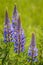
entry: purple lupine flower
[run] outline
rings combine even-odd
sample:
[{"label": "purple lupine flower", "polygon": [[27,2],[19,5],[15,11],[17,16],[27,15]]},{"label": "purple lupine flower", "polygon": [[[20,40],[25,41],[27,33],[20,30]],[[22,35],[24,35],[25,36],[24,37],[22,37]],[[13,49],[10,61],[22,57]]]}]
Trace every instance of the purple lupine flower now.
[{"label": "purple lupine flower", "polygon": [[[32,38],[30,46],[28,52],[28,56],[32,58],[32,61],[36,61],[38,59],[34,58],[38,55],[38,49],[36,47],[35,36],[33,32],[32,34]],[[29,58],[29,60],[30,60],[30,59]]]},{"label": "purple lupine flower", "polygon": [[4,42],[9,42],[13,40],[12,35],[13,29],[11,24],[10,23],[10,22],[7,11],[6,12],[5,18],[4,29]]},{"label": "purple lupine flower", "polygon": [[16,5],[15,5],[12,18],[12,25],[15,31],[15,29],[18,18],[19,15],[18,14],[17,8]]},{"label": "purple lupine flower", "polygon": [[25,39],[24,32],[21,27],[20,18],[19,16],[16,29],[15,40],[14,48],[15,52],[19,54],[19,53],[24,51],[24,47]]}]

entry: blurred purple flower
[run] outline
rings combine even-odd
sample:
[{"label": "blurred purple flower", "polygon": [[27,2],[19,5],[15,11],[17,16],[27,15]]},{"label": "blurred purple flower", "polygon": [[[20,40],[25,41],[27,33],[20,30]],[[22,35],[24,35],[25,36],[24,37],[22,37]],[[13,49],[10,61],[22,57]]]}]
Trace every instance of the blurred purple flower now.
[{"label": "blurred purple flower", "polygon": [[19,54],[19,53],[24,51],[24,47],[25,39],[24,32],[21,27],[20,18],[19,16],[16,29],[15,40],[14,48],[15,52]]},{"label": "blurred purple flower", "polygon": [[12,25],[11,26],[10,22],[7,11],[6,12],[5,18],[4,29],[4,42],[9,42],[13,41],[13,37],[12,36],[14,35],[12,35],[14,31]]},{"label": "blurred purple flower", "polygon": [[15,28],[17,24],[18,16],[18,12],[16,6],[17,5],[15,5],[12,18],[12,25],[15,31]]},{"label": "blurred purple flower", "polygon": [[24,32],[21,27],[20,19],[19,14],[17,10],[16,6],[15,4],[13,15],[12,20],[12,24],[14,31],[14,36],[13,36],[15,41],[13,42],[15,42],[14,47],[15,52],[19,54],[19,53],[24,51],[24,47],[25,39]]},{"label": "blurred purple flower", "polygon": [[33,32],[32,34],[32,38],[30,46],[28,52],[28,57],[29,55],[32,59],[32,60],[36,61],[35,57],[38,55],[38,48],[37,50],[36,45],[35,36]]}]

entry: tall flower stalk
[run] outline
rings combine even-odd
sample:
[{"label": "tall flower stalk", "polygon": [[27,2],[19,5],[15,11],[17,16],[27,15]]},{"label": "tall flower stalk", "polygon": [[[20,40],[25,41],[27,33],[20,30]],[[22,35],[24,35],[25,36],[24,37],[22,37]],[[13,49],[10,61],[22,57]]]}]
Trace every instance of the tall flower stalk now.
[{"label": "tall flower stalk", "polygon": [[25,39],[24,32],[21,27],[20,17],[19,16],[16,29],[15,42],[14,46],[15,48],[14,49],[16,53],[21,54],[19,53],[24,51],[24,47]]},{"label": "tall flower stalk", "polygon": [[37,60],[37,58],[36,58],[38,54],[38,49],[36,47],[35,35],[36,34],[32,33],[32,37],[30,46],[28,52],[28,56],[31,58],[27,60],[33,62],[36,62]]},{"label": "tall flower stalk", "polygon": [[6,11],[5,19],[4,28],[4,42],[11,42],[13,39],[12,35],[13,33],[13,28],[11,24],[10,23],[9,17],[8,16],[8,12]]},{"label": "tall flower stalk", "polygon": [[16,24],[18,20],[18,16],[19,16],[16,5],[15,5],[12,18],[12,25],[15,31]]},{"label": "tall flower stalk", "polygon": [[25,39],[24,32],[21,26],[20,17],[18,12],[17,9],[16,5],[15,5],[13,13],[12,21],[12,25],[14,30],[14,41],[15,39],[14,49],[16,53],[20,54],[21,51],[24,51],[24,45]]},{"label": "tall flower stalk", "polygon": [[15,3],[13,14],[12,18],[12,22],[13,32],[13,39],[14,43],[15,41],[16,29],[18,21],[19,14],[18,13],[17,8]]},{"label": "tall flower stalk", "polygon": [[6,11],[5,17],[4,30],[4,42],[7,43],[5,49],[5,54],[3,59],[2,60],[2,65],[5,64],[6,59],[9,59],[9,46],[8,42],[12,41],[11,40],[11,34],[10,21],[8,16],[8,12]]}]

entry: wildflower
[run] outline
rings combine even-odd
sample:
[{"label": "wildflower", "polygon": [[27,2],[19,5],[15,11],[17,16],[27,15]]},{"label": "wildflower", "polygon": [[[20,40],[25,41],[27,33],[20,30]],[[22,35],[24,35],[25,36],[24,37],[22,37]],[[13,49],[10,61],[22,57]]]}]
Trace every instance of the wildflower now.
[{"label": "wildflower", "polygon": [[18,12],[15,4],[13,15],[12,20],[12,25],[15,31],[16,24],[18,19]]},{"label": "wildflower", "polygon": [[13,31],[12,24],[11,26],[10,22],[7,11],[6,12],[5,18],[4,29],[4,42],[10,42],[14,39],[12,39],[12,35],[11,35]]},{"label": "wildflower", "polygon": [[32,38],[30,46],[28,52],[28,56],[31,57],[32,61],[36,61],[36,57],[38,54],[38,49],[36,47],[35,36],[33,32],[32,34]]},{"label": "wildflower", "polygon": [[24,47],[25,39],[24,32],[21,27],[20,18],[19,16],[16,29],[15,42],[14,46],[15,48],[14,47],[15,52],[19,54],[19,53],[24,51]]}]

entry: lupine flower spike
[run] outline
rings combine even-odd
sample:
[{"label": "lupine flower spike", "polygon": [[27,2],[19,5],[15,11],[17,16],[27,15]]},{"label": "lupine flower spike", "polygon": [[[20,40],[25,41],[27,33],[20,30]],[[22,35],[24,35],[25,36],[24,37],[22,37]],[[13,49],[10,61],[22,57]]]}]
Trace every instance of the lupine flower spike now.
[{"label": "lupine flower spike", "polygon": [[12,34],[11,36],[12,32],[12,28],[13,29],[10,23],[9,17],[8,16],[8,12],[6,11],[5,19],[4,28],[4,42],[10,42],[12,39]]},{"label": "lupine flower spike", "polygon": [[16,3],[14,8],[12,20],[12,25],[15,31],[16,24],[18,19],[18,13],[16,5]]},{"label": "lupine flower spike", "polygon": [[13,39],[15,43],[15,40],[16,30],[18,19],[19,15],[18,14],[17,8],[15,3],[13,14],[12,18],[12,22],[13,32],[14,30]]},{"label": "lupine flower spike", "polygon": [[21,54],[19,53],[24,51],[24,47],[25,39],[24,32],[21,27],[20,16],[18,19],[17,28],[16,26],[16,31],[15,40],[14,49],[16,53]]},{"label": "lupine flower spike", "polygon": [[32,61],[30,60],[34,61],[37,61],[37,58],[36,58],[38,54],[38,49],[36,47],[35,35],[36,34],[32,33],[32,38],[30,46],[28,52],[28,56],[32,59],[28,59],[28,61]]}]

